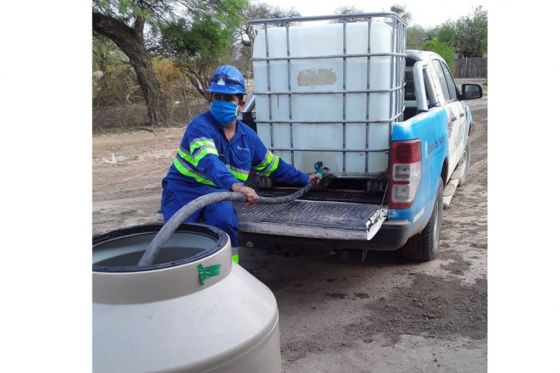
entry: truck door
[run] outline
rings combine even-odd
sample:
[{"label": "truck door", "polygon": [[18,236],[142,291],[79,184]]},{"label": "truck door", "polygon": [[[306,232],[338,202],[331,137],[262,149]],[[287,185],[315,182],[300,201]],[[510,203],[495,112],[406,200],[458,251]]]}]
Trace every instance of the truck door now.
[{"label": "truck door", "polygon": [[432,59],[432,65],[436,73],[441,89],[445,103],[445,107],[448,113],[449,119],[448,128],[449,160],[449,169],[448,176],[452,173],[460,159],[465,145],[466,121],[465,108],[459,100],[456,85],[445,63],[437,59]]}]

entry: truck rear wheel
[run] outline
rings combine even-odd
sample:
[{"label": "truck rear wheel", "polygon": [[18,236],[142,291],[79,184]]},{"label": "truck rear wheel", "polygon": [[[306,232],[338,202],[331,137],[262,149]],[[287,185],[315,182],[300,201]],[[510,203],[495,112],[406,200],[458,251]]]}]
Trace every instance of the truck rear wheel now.
[{"label": "truck rear wheel", "polygon": [[424,262],[429,261],[435,257],[439,251],[440,231],[441,231],[443,207],[443,182],[440,178],[434,206],[432,212],[430,219],[422,232],[409,239],[405,246],[400,249],[399,253],[404,259]]}]

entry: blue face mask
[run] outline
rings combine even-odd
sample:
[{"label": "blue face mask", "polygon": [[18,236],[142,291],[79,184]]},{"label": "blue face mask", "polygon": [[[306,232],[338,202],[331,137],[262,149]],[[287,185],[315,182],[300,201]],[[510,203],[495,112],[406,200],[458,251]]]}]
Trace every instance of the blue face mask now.
[{"label": "blue face mask", "polygon": [[237,112],[238,106],[233,103],[225,101],[214,101],[211,103],[211,107],[210,111],[214,118],[219,122],[221,126],[225,127],[230,125],[237,116]]}]

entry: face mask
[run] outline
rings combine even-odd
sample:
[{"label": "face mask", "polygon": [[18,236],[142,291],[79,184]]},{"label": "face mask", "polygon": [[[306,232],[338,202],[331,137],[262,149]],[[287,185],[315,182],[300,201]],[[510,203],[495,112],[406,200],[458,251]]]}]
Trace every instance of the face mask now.
[{"label": "face mask", "polygon": [[230,125],[237,116],[237,112],[238,106],[233,103],[225,101],[214,101],[211,103],[211,107],[210,111],[214,118],[219,122],[221,126],[225,127]]}]

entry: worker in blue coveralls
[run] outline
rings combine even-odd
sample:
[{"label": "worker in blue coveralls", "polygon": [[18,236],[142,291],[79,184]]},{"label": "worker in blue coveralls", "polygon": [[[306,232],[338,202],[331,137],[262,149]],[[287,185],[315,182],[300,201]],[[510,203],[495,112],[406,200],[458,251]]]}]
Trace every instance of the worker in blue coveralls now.
[{"label": "worker in blue coveralls", "polygon": [[[309,175],[298,170],[267,149],[254,131],[236,117],[244,105],[245,79],[239,70],[233,66],[225,65],[218,68],[212,76],[208,90],[211,94],[211,105],[210,110],[194,117],[187,127],[176,156],[162,182],[163,191],[161,201],[161,209],[165,223],[184,205],[203,195],[221,191],[229,191],[245,193],[249,204],[257,203],[259,197],[254,189],[243,185],[248,179],[251,168],[262,175],[286,184],[304,185],[310,182],[318,182],[320,177],[316,174]],[[232,260],[238,264],[238,222],[232,201],[221,201],[208,206],[191,215],[185,222],[197,222],[201,216],[206,224],[215,226],[225,231],[230,236],[233,253]]]}]

